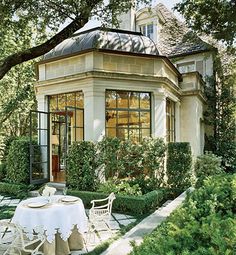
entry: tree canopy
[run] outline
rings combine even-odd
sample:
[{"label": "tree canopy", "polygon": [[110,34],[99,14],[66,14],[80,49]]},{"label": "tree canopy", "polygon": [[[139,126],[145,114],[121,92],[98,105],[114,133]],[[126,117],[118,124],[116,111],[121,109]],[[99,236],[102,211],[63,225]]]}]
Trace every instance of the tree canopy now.
[{"label": "tree canopy", "polygon": [[223,41],[229,46],[233,46],[236,41],[236,0],[183,0],[175,6],[175,9],[182,14],[190,28],[198,32],[203,33],[210,35],[217,40]]},{"label": "tree canopy", "polygon": [[[5,52],[5,48],[1,47],[0,54],[0,79],[2,79],[9,70],[16,65],[43,55],[52,49],[58,44],[70,36],[85,25],[92,16],[95,16],[105,24],[117,24],[117,18],[120,13],[125,12],[130,8],[132,4],[147,3],[152,2],[149,0],[140,0],[132,1],[122,0],[118,1],[114,0],[107,1],[99,0],[2,0],[0,3],[0,17],[1,21],[0,34],[0,45],[4,45],[8,39],[9,30],[14,37],[13,41],[8,41],[8,44],[17,42],[15,47],[6,47],[12,51]],[[35,43],[30,48],[26,46],[19,49],[17,45],[22,43],[19,39],[22,32],[24,32],[27,27],[35,31],[29,39]],[[49,38],[45,35],[45,30],[54,35]],[[60,30],[63,24],[68,24],[64,28]]]}]

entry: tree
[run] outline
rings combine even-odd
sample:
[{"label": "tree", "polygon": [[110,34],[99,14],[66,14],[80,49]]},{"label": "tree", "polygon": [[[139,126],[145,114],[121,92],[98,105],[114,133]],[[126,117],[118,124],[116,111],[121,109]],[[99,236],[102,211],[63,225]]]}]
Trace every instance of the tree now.
[{"label": "tree", "polygon": [[[6,34],[10,31],[15,34],[15,40],[18,41],[18,36],[28,25],[36,31],[35,45],[30,48],[26,47],[18,51],[13,48],[11,54],[5,54],[4,49],[0,51],[0,80],[13,67],[19,64],[36,58],[46,53],[52,49],[58,44],[70,36],[85,25],[92,16],[94,15],[105,24],[117,24],[117,17],[120,13],[125,12],[135,3],[139,4],[140,2],[148,4],[151,0],[140,0],[132,1],[122,0],[118,1],[112,0],[108,1],[98,0],[10,0],[8,1],[4,0],[0,2],[0,16],[1,22],[0,35],[0,46],[6,39]],[[42,31],[50,31],[55,34],[51,38],[47,39]],[[65,24],[67,22],[69,23],[61,30],[59,29],[61,25]],[[43,41],[43,43],[38,44],[39,41]],[[39,31],[39,37],[37,34]]]},{"label": "tree", "polygon": [[[205,150],[209,150],[222,158],[223,165],[227,171],[236,172],[236,136],[235,138],[236,124],[235,118],[236,104],[235,94],[236,88],[236,59],[234,54],[236,37],[236,4],[235,0],[200,0],[196,1],[190,0],[183,0],[175,6],[175,9],[183,15],[189,27],[190,28],[199,33],[209,35],[217,41],[214,46],[218,48],[218,52],[214,58],[214,70],[215,76],[211,77],[208,77],[211,86],[206,86],[206,94],[208,101],[208,105],[205,114],[205,123],[213,127],[213,133],[206,136],[206,145]],[[227,52],[224,48],[224,45],[220,44],[219,41],[224,42],[227,46]]]},{"label": "tree", "polygon": [[200,0],[196,1],[192,0],[182,0],[180,3],[176,4],[175,9],[182,14],[190,28],[198,32],[203,33],[210,35],[217,40],[225,42],[228,46],[232,46],[235,42],[236,36],[236,0]]}]

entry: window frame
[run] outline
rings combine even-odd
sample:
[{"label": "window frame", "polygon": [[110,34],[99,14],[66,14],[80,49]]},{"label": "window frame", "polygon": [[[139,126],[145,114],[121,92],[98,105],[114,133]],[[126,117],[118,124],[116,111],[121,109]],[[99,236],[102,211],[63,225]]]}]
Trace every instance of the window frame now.
[{"label": "window frame", "polygon": [[[176,103],[172,100],[170,98],[166,98],[166,141],[169,142],[175,142],[176,140]],[[168,106],[169,103],[169,107]],[[169,130],[168,128],[169,126]],[[168,110],[169,109],[169,112]]]}]

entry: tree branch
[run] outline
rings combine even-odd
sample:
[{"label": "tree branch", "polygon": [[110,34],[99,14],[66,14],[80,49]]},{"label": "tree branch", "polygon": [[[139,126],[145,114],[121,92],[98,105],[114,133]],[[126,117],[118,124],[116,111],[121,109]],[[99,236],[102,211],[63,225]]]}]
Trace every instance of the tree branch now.
[{"label": "tree branch", "polygon": [[40,56],[47,53],[49,51],[64,40],[71,36],[75,32],[79,29],[83,27],[88,21],[89,17],[89,13],[85,14],[87,15],[82,14],[77,18],[73,21],[61,31],[54,36],[53,37],[42,44],[35,47],[30,48],[17,53],[15,53],[5,58],[0,66],[0,78],[1,80],[4,76],[10,69],[18,64],[31,60]]}]

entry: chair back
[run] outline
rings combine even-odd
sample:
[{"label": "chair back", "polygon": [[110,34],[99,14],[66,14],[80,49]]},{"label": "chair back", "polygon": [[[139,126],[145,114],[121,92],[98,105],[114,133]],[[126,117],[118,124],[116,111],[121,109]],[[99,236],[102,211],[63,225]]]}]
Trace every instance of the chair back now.
[{"label": "chair back", "polygon": [[51,196],[55,194],[56,192],[56,188],[47,186],[45,186],[44,190],[43,188],[42,196]]},{"label": "chair back", "polygon": [[116,198],[115,194],[112,192],[108,197],[108,207],[109,215],[111,215],[112,207],[113,202]]}]

